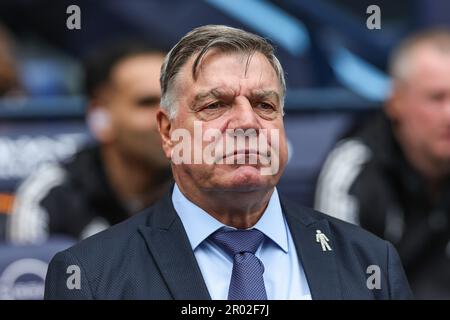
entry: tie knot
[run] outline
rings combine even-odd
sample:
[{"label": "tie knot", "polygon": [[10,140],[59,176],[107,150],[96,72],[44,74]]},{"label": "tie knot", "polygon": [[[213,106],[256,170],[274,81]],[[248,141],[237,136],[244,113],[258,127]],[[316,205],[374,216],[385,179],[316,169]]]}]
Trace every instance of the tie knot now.
[{"label": "tie knot", "polygon": [[247,252],[254,254],[264,239],[264,234],[260,231],[256,229],[246,230],[229,230],[222,228],[217,231],[210,236],[210,239],[219,246],[225,251],[233,257],[237,254]]}]

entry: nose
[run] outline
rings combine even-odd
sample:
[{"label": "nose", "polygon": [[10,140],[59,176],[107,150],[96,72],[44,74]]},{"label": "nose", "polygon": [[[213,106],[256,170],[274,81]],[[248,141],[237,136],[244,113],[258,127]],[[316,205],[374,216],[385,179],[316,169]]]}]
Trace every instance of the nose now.
[{"label": "nose", "polygon": [[229,124],[228,129],[240,129],[245,130],[250,129],[254,129],[256,130],[260,128],[260,125],[256,114],[250,102],[247,98],[243,97],[237,97],[235,101],[235,105],[233,107],[232,118]]}]

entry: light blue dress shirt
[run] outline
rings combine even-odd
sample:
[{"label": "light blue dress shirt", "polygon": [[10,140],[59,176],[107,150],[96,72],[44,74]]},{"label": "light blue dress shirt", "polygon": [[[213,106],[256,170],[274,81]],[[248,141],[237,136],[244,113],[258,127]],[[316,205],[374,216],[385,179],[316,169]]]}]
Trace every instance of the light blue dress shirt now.
[{"label": "light blue dress shirt", "polygon": [[[258,249],[255,254],[264,264],[265,271],[263,276],[268,299],[275,300],[300,299],[305,300],[312,299],[303,268],[298,257],[292,237],[282,211],[276,188],[264,213],[254,227],[265,234],[265,239]],[[173,205],[181,220],[185,229],[212,300],[226,300],[232,273],[233,259],[207,237],[222,227],[234,228],[226,226],[186,198],[175,183],[172,197]]]}]

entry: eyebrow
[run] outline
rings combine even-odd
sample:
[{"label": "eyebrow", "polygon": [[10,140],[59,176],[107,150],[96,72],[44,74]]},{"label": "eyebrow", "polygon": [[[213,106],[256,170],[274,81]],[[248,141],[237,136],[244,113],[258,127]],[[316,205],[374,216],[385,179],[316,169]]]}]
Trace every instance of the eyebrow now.
[{"label": "eyebrow", "polygon": [[[225,97],[229,96],[230,97],[236,95],[234,90],[226,90],[219,88],[215,88],[208,91],[198,93],[194,98],[194,104],[199,103],[209,98],[213,98],[216,99]],[[251,92],[250,96],[250,100],[264,100],[268,98],[276,98],[277,102],[281,102],[280,96],[276,91],[272,90],[266,90],[256,89]]]},{"label": "eyebrow", "polygon": [[226,90],[219,88],[215,88],[208,91],[198,93],[194,98],[194,103],[196,104],[201,102],[209,98],[212,98],[217,99],[226,96],[235,96],[235,92],[232,90]]},{"label": "eyebrow", "polygon": [[278,101],[276,102],[281,102],[280,97],[280,96],[276,91],[272,90],[262,90],[258,89],[251,92],[251,99],[256,100],[264,100],[268,98],[274,98]]}]

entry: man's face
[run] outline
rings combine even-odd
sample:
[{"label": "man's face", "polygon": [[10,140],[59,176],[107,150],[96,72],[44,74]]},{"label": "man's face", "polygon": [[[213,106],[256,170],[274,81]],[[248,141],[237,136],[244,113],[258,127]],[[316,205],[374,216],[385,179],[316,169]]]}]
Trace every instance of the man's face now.
[{"label": "man's face", "polygon": [[444,54],[427,47],[415,49],[411,56],[411,69],[403,83],[394,92],[394,98],[388,109],[391,118],[398,123],[397,129],[400,135],[410,148],[414,148],[416,153],[420,152],[428,158],[441,162],[450,162],[450,54]]},{"label": "man's face", "polygon": [[[276,185],[283,171],[287,157],[287,152],[281,106],[282,92],[276,73],[266,58],[261,53],[255,53],[249,60],[247,55],[220,52],[212,50],[203,57],[195,82],[192,76],[192,67],[194,56],[181,69],[175,81],[178,111],[171,124],[170,133],[174,132],[178,129],[185,129],[194,137],[194,126],[200,127],[203,134],[211,129],[221,134],[215,145],[221,149],[223,156],[215,152],[216,162],[209,164],[202,160],[200,164],[185,163],[173,165],[173,173],[179,185],[194,184],[198,189],[207,190],[238,191],[242,192],[269,189]],[[267,145],[271,152],[272,161],[279,160],[279,167],[274,174],[265,175],[261,174],[261,169],[265,165],[259,161],[251,163],[250,156],[260,160],[263,155],[253,152],[247,139],[245,146],[238,146],[237,139],[232,150],[225,150],[226,142],[238,128],[244,131],[253,130]],[[166,155],[173,158],[174,146],[165,144]],[[201,148],[211,145],[213,140],[200,142]],[[192,155],[198,146],[193,142]],[[261,129],[267,129],[266,134],[261,136]],[[270,135],[277,130],[278,136]]]},{"label": "man's face", "polygon": [[155,54],[144,54],[124,59],[112,70],[110,84],[108,88],[108,110],[111,114],[114,142],[122,154],[136,161],[144,162],[153,166],[167,166],[168,162],[161,148],[161,140],[157,129],[156,114],[159,106],[160,92],[159,77],[160,69],[164,56]]}]

